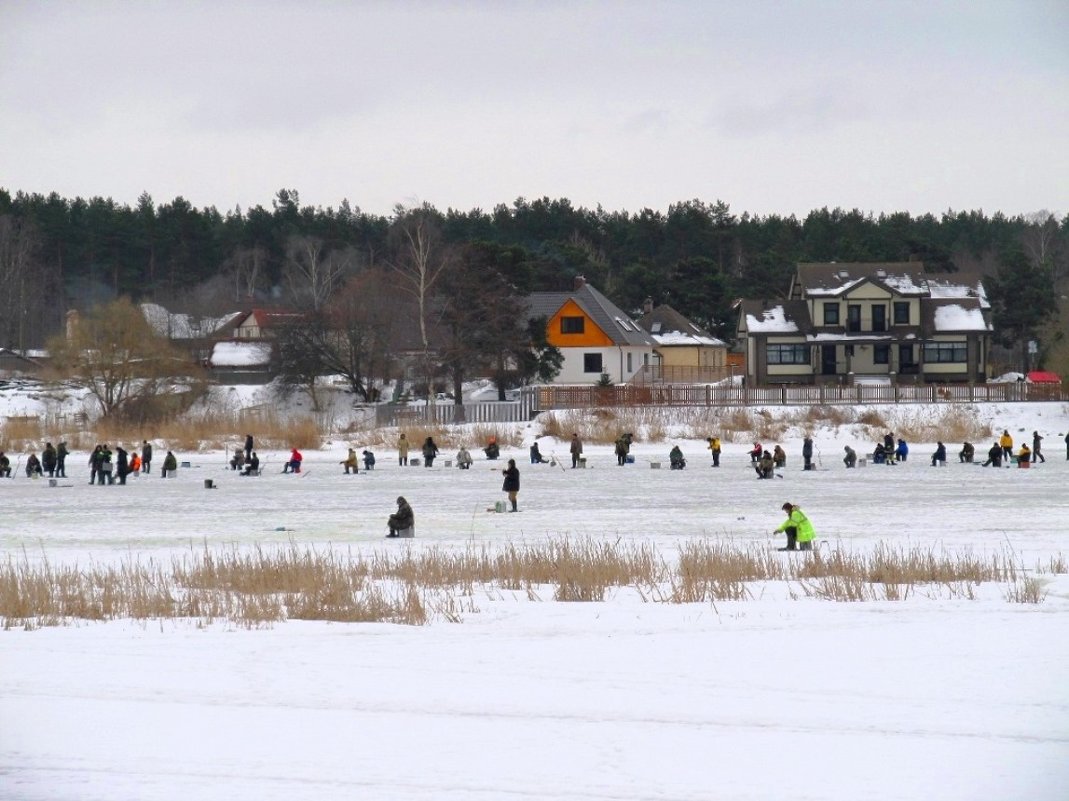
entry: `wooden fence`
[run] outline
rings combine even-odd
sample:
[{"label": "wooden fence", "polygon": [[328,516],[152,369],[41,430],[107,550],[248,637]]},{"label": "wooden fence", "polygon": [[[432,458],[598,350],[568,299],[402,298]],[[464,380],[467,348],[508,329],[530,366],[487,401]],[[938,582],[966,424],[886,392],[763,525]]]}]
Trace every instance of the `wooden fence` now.
[{"label": "wooden fence", "polygon": [[619,385],[610,387],[580,386],[544,386],[527,388],[533,393],[533,412],[557,409],[651,406],[694,407],[785,405],[837,405],[923,403],[973,403],[1027,401],[1067,401],[1069,394],[1059,385],[1016,383],[974,385],[966,384],[872,386],[800,385],[757,387],[670,384],[650,386]]}]

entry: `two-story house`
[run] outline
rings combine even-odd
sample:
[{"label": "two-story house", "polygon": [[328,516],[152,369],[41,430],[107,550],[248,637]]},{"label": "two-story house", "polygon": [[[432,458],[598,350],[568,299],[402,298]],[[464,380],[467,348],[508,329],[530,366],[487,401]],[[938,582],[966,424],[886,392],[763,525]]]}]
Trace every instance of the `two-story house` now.
[{"label": "two-story house", "polygon": [[928,275],[921,263],[799,263],[785,301],[742,301],[737,334],[745,344],[747,380],[754,384],[835,382],[843,383],[865,377],[897,382],[969,382],[986,380],[991,334],[990,307],[980,278],[959,273]]},{"label": "two-story house", "polygon": [[614,383],[626,383],[641,368],[654,362],[655,341],[639,325],[598,291],[588,284],[583,276],[576,276],[572,292],[535,292],[528,296],[529,318],[545,317],[547,321],[547,341],[560,350],[563,356],[562,368],[554,382],[561,384],[595,384],[604,373]]},{"label": "two-story house", "polygon": [[647,299],[643,306],[643,314],[636,322],[649,334],[656,344],[657,364],[645,367],[636,375],[635,382],[703,383],[721,380],[730,373],[727,367],[727,345],[667,304],[654,306],[652,299]]}]

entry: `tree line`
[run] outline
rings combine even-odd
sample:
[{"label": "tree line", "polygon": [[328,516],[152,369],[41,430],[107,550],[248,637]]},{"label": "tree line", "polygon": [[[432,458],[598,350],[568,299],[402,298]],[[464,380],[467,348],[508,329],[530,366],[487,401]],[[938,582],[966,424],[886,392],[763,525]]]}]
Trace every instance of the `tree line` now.
[{"label": "tree line", "polygon": [[733,303],[738,298],[783,297],[797,261],[923,261],[931,272],[976,271],[986,275],[998,334],[1007,347],[1038,337],[1056,310],[1055,290],[1069,278],[1069,217],[1059,219],[1046,212],[1014,217],[977,211],[948,211],[940,215],[880,214],[823,208],[804,216],[734,214],[727,203],[687,199],[666,210],[615,211],[577,207],[565,198],[520,199],[489,211],[398,207],[388,216],[366,213],[344,201],[338,208],[302,205],[297,190],[279,189],[270,205],[222,212],[213,207],[198,209],[181,197],[159,205],[146,192],[133,207],[100,197],[74,198],[0,190],[0,345],[23,349],[41,346],[62,329],[67,309],[87,310],[119,297],[156,302],[175,312],[209,315],[267,305],[306,310],[327,322],[341,314],[363,321],[350,336],[367,335],[371,316],[396,326],[400,312],[416,326],[411,335],[425,347],[445,329],[469,342],[452,348],[453,365],[473,367],[473,350],[523,351],[519,343],[530,339],[525,320],[509,327],[498,317],[523,314],[522,297],[533,290],[566,290],[580,273],[626,311],[637,312],[645,298],[670,305],[721,337],[731,339],[736,321]]}]

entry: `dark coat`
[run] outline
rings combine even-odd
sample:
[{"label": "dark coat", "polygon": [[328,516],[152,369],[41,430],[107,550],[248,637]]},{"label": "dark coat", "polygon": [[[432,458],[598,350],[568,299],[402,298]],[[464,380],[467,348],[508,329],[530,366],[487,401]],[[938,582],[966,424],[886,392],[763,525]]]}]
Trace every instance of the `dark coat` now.
[{"label": "dark coat", "polygon": [[177,470],[177,460],[173,453],[169,452],[165,458],[163,464],[163,469],[170,471]]},{"label": "dark coat", "polygon": [[802,451],[803,457],[808,458],[812,457],[813,453],[813,442],[811,438],[805,438]]},{"label": "dark coat", "polygon": [[390,515],[389,520],[390,527],[396,530],[401,530],[409,528],[414,525],[414,513],[407,501],[401,501],[398,505],[398,509],[396,513]]},{"label": "dark coat", "polygon": [[503,483],[502,490],[506,492],[518,492],[520,489],[520,472],[515,466],[511,466],[503,471],[505,477]]},{"label": "dark coat", "polygon": [[54,447],[50,444],[43,450],[41,459],[45,470],[51,471],[55,468],[57,461],[57,453]]}]

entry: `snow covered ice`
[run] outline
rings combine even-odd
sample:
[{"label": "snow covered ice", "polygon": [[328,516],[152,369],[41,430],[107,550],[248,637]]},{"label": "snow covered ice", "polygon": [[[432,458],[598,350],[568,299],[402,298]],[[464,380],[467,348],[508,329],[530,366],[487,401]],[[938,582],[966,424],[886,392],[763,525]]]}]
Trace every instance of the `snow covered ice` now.
[{"label": "snow covered ice", "polygon": [[[0,634],[0,799],[474,799],[904,799],[1063,799],[1069,786],[1069,577],[1045,574],[1047,598],[1039,605],[1009,603],[1000,585],[981,585],[974,600],[914,595],[902,601],[843,603],[793,596],[785,584],[766,584],[747,601],[682,605],[648,602],[632,589],[614,590],[604,603],[561,603],[498,590],[477,590],[461,624],[435,621],[425,627],[287,622],[261,629],[178,621],[88,623]],[[1069,421],[1065,404],[977,406],[998,432],[1008,427],[1018,444],[1042,430],[1047,461],[1030,470],[981,468],[956,462],[960,443],[948,443],[948,467],[928,466],[934,443],[912,443],[909,462],[847,471],[841,465],[843,445],[872,450],[849,431],[821,428],[814,434],[819,471],[802,472],[801,433],[782,442],[789,456],[783,479],[756,481],[743,440],[725,444],[722,468],[712,469],[704,441],[670,440],[633,445],[636,464],[618,468],[610,446],[586,446],[587,470],[528,464],[526,447],[539,429],[533,422],[523,445],[463,471],[443,465],[401,468],[390,450],[376,448],[376,470],[346,477],[338,463],[351,443],[339,440],[305,456],[303,475],[280,475],[284,451],[268,452],[262,478],[241,478],[227,468],[224,452],[176,454],[192,464],[171,481],[145,475],[122,487],[90,487],[82,452],[68,459],[69,487],[48,488],[47,481],[0,481],[0,547],[8,558],[82,564],[168,557],[195,548],[287,544],[368,552],[572,538],[652,543],[668,558],[687,540],[702,538],[780,545],[769,533],[783,520],[782,502],[798,503],[812,519],[824,547],[868,551],[878,542],[1010,554],[1027,568],[1069,549],[1069,468],[1063,440]],[[486,513],[502,495],[500,470],[512,456],[523,473],[518,515]],[[415,507],[418,539],[400,542],[382,539],[399,493]],[[689,463],[683,472],[666,470],[668,449],[678,441]],[[567,442],[541,439],[542,454],[567,460]],[[974,442],[980,458],[991,442]]]}]

